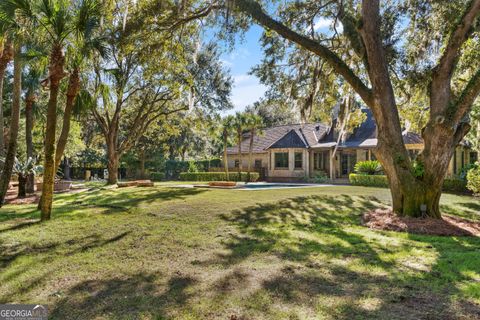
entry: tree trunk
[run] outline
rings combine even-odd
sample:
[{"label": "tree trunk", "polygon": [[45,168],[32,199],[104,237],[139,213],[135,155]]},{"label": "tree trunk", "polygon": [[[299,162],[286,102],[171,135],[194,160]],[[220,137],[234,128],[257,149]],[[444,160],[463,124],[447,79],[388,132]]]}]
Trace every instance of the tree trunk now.
[{"label": "tree trunk", "polygon": [[248,181],[251,181],[251,172],[253,153],[253,145],[255,132],[255,128],[252,128],[250,134],[249,152],[248,169]]},{"label": "tree trunk", "polygon": [[20,175],[19,173],[18,178],[18,193],[17,197],[20,198],[25,198],[26,196],[26,187],[28,176]]},{"label": "tree trunk", "polygon": [[226,177],[226,180],[229,181],[229,177],[228,160],[227,148],[228,140],[228,135],[226,131],[225,130],[223,134],[224,138],[224,148],[223,153],[224,169]]},{"label": "tree trunk", "polygon": [[417,217],[422,216],[422,207],[426,208],[425,216],[440,218],[439,202],[443,181],[454,149],[469,130],[469,125],[462,121],[470,110],[480,91],[480,70],[475,73],[461,92],[453,95],[451,82],[464,44],[470,37],[480,11],[480,0],[469,1],[463,14],[452,31],[437,65],[432,70],[432,79],[429,86],[430,112],[429,124],[423,129],[424,149],[418,160],[424,167],[424,174],[415,174],[406,148],[403,142],[401,126],[381,33],[380,0],[363,0],[361,6],[361,20],[347,33],[347,37],[360,38],[364,41],[351,41],[351,47],[364,62],[371,88],[354,72],[342,58],[326,46],[291,29],[286,25],[270,17],[257,1],[251,0],[233,1],[238,10],[247,14],[266,29],[274,30],[282,37],[317,55],[328,63],[336,73],[344,78],[372,111],[377,125],[378,141],[375,153],[382,165],[389,181],[393,203],[393,210],[401,215]]},{"label": "tree trunk", "polygon": [[[3,90],[5,73],[8,63],[12,60],[13,56],[13,47],[11,42],[7,41],[4,48],[1,56],[0,57],[0,156],[3,156],[5,153],[4,130],[3,102]],[[0,164],[0,170],[2,167]]]},{"label": "tree trunk", "polygon": [[140,152],[140,177],[141,179],[145,179],[145,151],[143,148]]},{"label": "tree trunk", "polygon": [[70,173],[70,164],[69,159],[68,157],[64,157],[64,179],[67,180],[71,180]]},{"label": "tree trunk", "polygon": [[107,166],[108,172],[109,175],[107,180],[107,184],[112,185],[117,183],[118,181],[118,177],[119,161],[118,157],[116,155],[110,156],[109,154],[108,158],[108,162]]},{"label": "tree trunk", "polygon": [[14,80],[11,116],[10,127],[10,134],[6,156],[0,182],[0,207],[2,206],[6,195],[13,170],[17,148],[17,141],[19,128],[20,110],[21,88],[21,74],[22,70],[21,55],[21,50],[20,45],[17,44],[15,49],[14,60]]},{"label": "tree trunk", "polygon": [[238,139],[238,149],[239,163],[237,171],[238,171],[238,180],[241,181],[242,163],[242,151],[241,146],[242,138],[242,134],[241,130],[239,130],[237,131]]},{"label": "tree trunk", "polygon": [[65,108],[64,112],[62,128],[57,144],[55,155],[55,173],[57,172],[64,154],[65,149],[68,139],[70,128],[72,112],[74,107],[75,101],[80,88],[80,82],[79,71],[76,67],[72,72],[70,76],[67,91],[67,95]]},{"label": "tree trunk", "polygon": [[[36,98],[33,92],[29,91],[27,94],[25,103],[26,131],[25,133],[26,135],[27,159],[34,157],[33,150],[33,140],[32,136],[33,126],[33,107]],[[35,183],[35,175],[36,174],[32,173],[27,176],[26,189],[26,193],[34,193]]]},{"label": "tree trunk", "polygon": [[65,76],[64,69],[65,58],[61,47],[58,44],[53,47],[50,59],[49,73],[50,91],[47,112],[46,130],[44,148],[44,168],[42,194],[39,205],[41,210],[41,221],[49,220],[51,218],[51,214],[55,177],[55,143],[56,133],[57,111],[57,102],[59,91],[60,81]]},{"label": "tree trunk", "polygon": [[108,175],[107,184],[112,185],[117,183],[118,181],[119,158],[120,158],[116,149],[116,144],[114,143],[115,139],[110,135],[110,137],[107,137],[107,158],[108,162],[107,165]]}]

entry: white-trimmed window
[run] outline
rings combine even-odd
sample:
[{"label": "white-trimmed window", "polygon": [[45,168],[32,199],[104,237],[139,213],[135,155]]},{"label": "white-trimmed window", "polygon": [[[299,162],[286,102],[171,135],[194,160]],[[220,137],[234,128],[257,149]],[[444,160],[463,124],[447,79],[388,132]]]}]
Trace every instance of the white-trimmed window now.
[{"label": "white-trimmed window", "polygon": [[288,152],[277,152],[274,154],[275,168],[276,169],[288,169],[289,165],[289,156]]},{"label": "white-trimmed window", "polygon": [[294,155],[294,168],[297,169],[302,169],[303,167],[303,153],[301,152],[295,152]]}]

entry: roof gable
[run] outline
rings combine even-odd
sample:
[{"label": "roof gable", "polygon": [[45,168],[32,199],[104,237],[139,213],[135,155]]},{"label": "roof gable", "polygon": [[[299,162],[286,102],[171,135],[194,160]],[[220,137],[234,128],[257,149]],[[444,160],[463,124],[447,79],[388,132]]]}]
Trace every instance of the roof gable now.
[{"label": "roof gable", "polygon": [[306,148],[307,146],[305,142],[303,140],[297,133],[294,129],[292,129],[286,134],[282,137],[273,143],[269,148],[269,149],[278,148]]}]

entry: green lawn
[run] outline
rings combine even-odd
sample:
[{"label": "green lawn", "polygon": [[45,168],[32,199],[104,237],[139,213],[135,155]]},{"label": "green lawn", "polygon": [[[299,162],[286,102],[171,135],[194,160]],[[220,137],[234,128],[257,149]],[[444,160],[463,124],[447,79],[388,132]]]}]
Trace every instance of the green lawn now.
[{"label": "green lawn", "polygon": [[[436,237],[370,230],[360,225],[360,216],[363,211],[388,204],[389,196],[387,189],[342,186],[298,189],[244,191],[177,188],[164,183],[154,188],[128,188],[113,190],[92,190],[84,193],[56,195],[54,219],[44,224],[37,223],[38,213],[33,205],[15,206],[10,205],[0,209],[0,303],[47,303],[54,319],[395,319],[472,319],[480,317],[480,239],[469,237]],[[441,202],[444,212],[480,220],[480,202],[472,197],[444,195]]]}]

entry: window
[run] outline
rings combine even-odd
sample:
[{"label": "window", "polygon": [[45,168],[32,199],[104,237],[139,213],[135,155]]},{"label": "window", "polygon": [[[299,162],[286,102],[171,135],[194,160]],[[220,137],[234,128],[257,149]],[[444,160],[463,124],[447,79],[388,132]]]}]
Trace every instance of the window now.
[{"label": "window", "polygon": [[262,167],[262,160],[260,159],[256,159],[255,162],[254,166],[258,169]]},{"label": "window", "polygon": [[288,160],[288,152],[282,152],[280,153],[275,153],[275,169],[288,169],[289,165]]},{"label": "window", "polygon": [[314,155],[314,170],[318,170],[327,171],[327,169],[329,165],[329,155],[328,151],[326,152],[315,152]]},{"label": "window", "polygon": [[470,152],[470,163],[473,164],[477,162],[478,160],[478,153],[476,152]]},{"label": "window", "polygon": [[294,168],[297,169],[302,169],[303,167],[303,154],[300,152],[295,152],[294,157],[295,162],[293,163],[295,164]]},{"label": "window", "polygon": [[240,164],[239,160],[235,160],[235,165],[234,163],[235,168],[238,168]]},{"label": "window", "polygon": [[409,149],[407,150],[409,154],[411,160],[415,160],[417,157],[420,151],[421,150],[413,149]]}]

